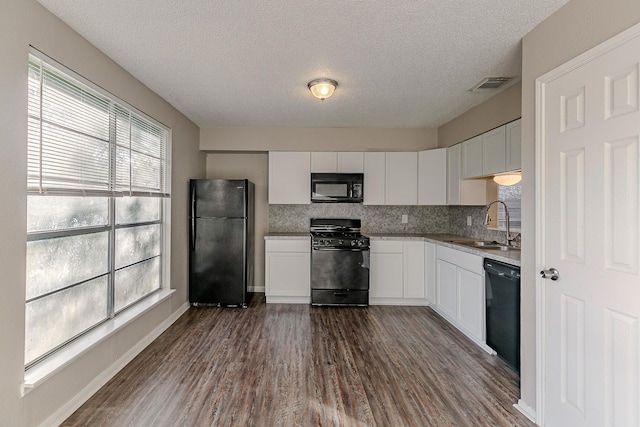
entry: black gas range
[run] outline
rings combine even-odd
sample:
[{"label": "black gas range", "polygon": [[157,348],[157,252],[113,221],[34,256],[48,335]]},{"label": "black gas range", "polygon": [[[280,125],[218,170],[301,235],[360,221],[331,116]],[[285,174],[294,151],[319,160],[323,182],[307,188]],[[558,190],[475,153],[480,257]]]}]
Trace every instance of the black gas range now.
[{"label": "black gas range", "polygon": [[339,219],[315,218],[310,221],[311,245],[311,305],[363,306],[367,306],[369,299],[369,269],[370,265],[369,250],[369,239],[361,233],[361,221],[357,219]]}]

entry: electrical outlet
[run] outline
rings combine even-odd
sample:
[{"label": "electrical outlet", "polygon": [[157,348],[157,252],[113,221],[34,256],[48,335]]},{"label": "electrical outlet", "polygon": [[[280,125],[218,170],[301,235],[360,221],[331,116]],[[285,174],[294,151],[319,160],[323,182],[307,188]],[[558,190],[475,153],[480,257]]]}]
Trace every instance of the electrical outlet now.
[{"label": "electrical outlet", "polygon": [[472,226],[472,218],[471,216],[467,216],[467,226]]},{"label": "electrical outlet", "polygon": [[402,223],[404,224],[408,223],[408,215],[402,215]]}]

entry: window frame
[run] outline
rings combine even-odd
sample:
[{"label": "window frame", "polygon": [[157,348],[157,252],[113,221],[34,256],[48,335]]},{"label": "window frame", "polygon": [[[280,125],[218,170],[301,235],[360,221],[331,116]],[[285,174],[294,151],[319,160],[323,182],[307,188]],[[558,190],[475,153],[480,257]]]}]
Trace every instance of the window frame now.
[{"label": "window frame", "polygon": [[[25,300],[25,307],[29,303],[83,284],[101,277],[107,276],[107,313],[104,319],[52,348],[27,363],[25,346],[25,370],[29,370],[56,353],[65,346],[117,317],[132,307],[160,292],[169,290],[171,231],[170,233],[172,134],[171,129],[61,64],[32,47],[29,52],[29,63],[35,60],[59,72],[73,85],[78,84],[81,89],[95,92],[110,101],[109,122],[109,155],[108,159],[109,181],[109,189],[95,191],[75,188],[46,190],[42,186],[42,179],[37,192],[32,188],[27,190],[27,197],[52,197],[69,196],[78,197],[91,196],[107,198],[107,224],[49,230],[27,231],[27,243],[36,241],[108,232],[107,272],[63,286],[59,288]],[[115,161],[112,155],[118,148],[113,120],[116,120],[116,108],[126,110],[131,117],[137,117],[145,126],[156,127],[163,133],[160,144],[161,148],[159,160],[160,168],[159,187],[158,192],[134,190],[131,185],[132,174],[129,175],[129,191],[123,191],[117,188],[118,184],[115,169]],[[158,288],[115,310],[115,281],[117,272],[153,259],[159,259]],[[116,230],[149,226],[159,224],[158,254],[116,268]],[[134,222],[118,223],[116,216],[116,201],[122,197],[141,197],[158,199],[158,219]],[[42,123],[42,109],[37,119]],[[42,106],[42,89],[40,89],[40,102]],[[25,339],[28,332],[25,325]],[[128,149],[133,151],[131,142]],[[130,133],[129,142],[134,137]]]}]

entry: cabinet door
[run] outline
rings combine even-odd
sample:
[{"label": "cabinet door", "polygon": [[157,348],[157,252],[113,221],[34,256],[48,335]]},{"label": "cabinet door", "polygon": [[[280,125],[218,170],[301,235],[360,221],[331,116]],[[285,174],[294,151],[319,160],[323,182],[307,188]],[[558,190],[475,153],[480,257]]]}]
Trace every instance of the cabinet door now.
[{"label": "cabinet door", "polygon": [[484,295],[484,281],[482,276],[458,267],[458,307],[457,320],[460,326],[478,340],[483,341],[484,323],[484,308],[485,304]]},{"label": "cabinet door", "polygon": [[429,242],[424,242],[425,247],[424,252],[425,257],[424,262],[426,297],[430,304],[436,304],[436,245]]},{"label": "cabinet door", "polygon": [[425,259],[424,250],[424,242],[420,241],[404,241],[403,246],[404,282],[404,298],[414,298],[423,299],[426,297],[425,288],[425,272],[424,263]]},{"label": "cabinet door", "polygon": [[373,152],[371,153],[364,153],[364,159],[365,163],[364,168],[364,194],[363,205],[385,205],[385,183],[386,155],[382,152]]},{"label": "cabinet door", "polygon": [[457,267],[454,265],[439,259],[436,262],[436,281],[437,307],[452,320],[456,322],[458,309],[457,308],[457,288]]},{"label": "cabinet door", "polygon": [[506,126],[500,126],[500,127],[490,131],[482,135],[483,143],[483,175],[489,175],[506,171]]},{"label": "cabinet door", "polygon": [[438,149],[428,150],[419,152],[418,159],[418,205],[447,205],[447,148]]},{"label": "cabinet door", "polygon": [[461,171],[462,163],[461,158],[462,144],[457,144],[447,149],[447,205],[482,205],[486,204],[486,180],[465,180],[461,179]]},{"label": "cabinet door", "polygon": [[506,166],[506,170],[509,171],[517,170],[521,169],[521,119],[519,119],[506,125],[506,137],[507,141],[506,158],[507,163]]},{"label": "cabinet door", "polygon": [[310,204],[310,152],[269,152],[269,204]]},{"label": "cabinet door", "polygon": [[457,144],[447,149],[447,205],[460,205],[461,187],[461,144]]},{"label": "cabinet door", "polygon": [[360,152],[337,152],[337,171],[340,173],[364,173],[364,153]]},{"label": "cabinet door", "polygon": [[371,268],[370,272],[371,276],[370,287],[370,297],[375,298],[403,298],[403,255],[400,253],[371,253]]},{"label": "cabinet door", "polygon": [[386,179],[385,204],[390,205],[417,205],[417,197],[418,165],[416,152],[388,152],[386,155]]},{"label": "cabinet door", "polygon": [[311,152],[311,172],[316,173],[334,173],[338,172],[337,165],[337,160],[338,152]]},{"label": "cabinet door", "polygon": [[266,256],[265,275],[265,293],[267,297],[271,296],[290,297],[306,297],[310,296],[310,253],[267,252]]},{"label": "cabinet door", "polygon": [[482,134],[478,136],[470,139],[462,143],[462,179],[471,178],[483,176],[483,141]]}]

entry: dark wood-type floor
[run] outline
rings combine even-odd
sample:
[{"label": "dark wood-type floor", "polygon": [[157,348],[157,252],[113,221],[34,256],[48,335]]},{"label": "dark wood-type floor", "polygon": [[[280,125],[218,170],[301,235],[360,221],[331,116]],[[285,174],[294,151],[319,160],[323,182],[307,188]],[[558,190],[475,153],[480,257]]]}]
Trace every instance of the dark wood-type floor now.
[{"label": "dark wood-type floor", "polygon": [[450,426],[533,426],[511,405],[518,400],[518,377],[500,360],[485,353],[431,310],[425,307],[316,308],[306,305],[265,304],[263,295],[255,294],[249,308],[192,308],[136,358],[65,422],[64,426]]}]

